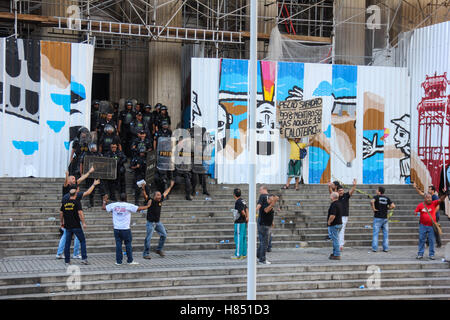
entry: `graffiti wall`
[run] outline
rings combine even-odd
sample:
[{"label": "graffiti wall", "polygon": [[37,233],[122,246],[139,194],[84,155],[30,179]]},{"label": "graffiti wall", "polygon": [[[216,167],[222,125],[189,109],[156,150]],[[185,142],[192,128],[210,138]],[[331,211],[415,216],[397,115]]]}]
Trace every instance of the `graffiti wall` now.
[{"label": "graffiti wall", "polygon": [[[373,184],[378,183],[394,184],[410,182],[410,118],[409,77],[405,68],[369,67],[258,61],[256,126],[257,160],[257,183],[286,183],[290,149],[287,139],[280,137],[279,126],[276,116],[276,109],[279,101],[308,100],[320,97],[323,101],[322,131],[313,138],[303,138],[303,142],[309,144],[307,155],[303,160],[302,175],[305,183],[325,183],[336,179],[349,184],[355,177],[359,183]],[[219,79],[214,98],[210,86],[204,93],[192,91],[192,99],[210,99],[209,106],[217,110],[217,126],[211,125],[212,119],[208,121],[209,130],[216,132],[216,151],[215,176],[219,183],[247,183],[248,131],[247,115],[248,109],[248,61],[222,59],[218,68],[196,70],[195,65],[204,65],[211,59],[192,59],[193,84],[198,81],[197,88],[203,83],[214,83],[212,79]],[[191,117],[193,124],[196,118],[193,110]]]},{"label": "graffiti wall", "polygon": [[69,132],[75,132],[79,126],[89,127],[93,53],[93,46],[89,45],[8,38],[0,40],[0,80],[2,89],[0,113],[0,148],[2,152],[2,160],[0,166],[0,176],[19,177],[63,177],[68,164],[70,143],[73,138]]},{"label": "graffiti wall", "polygon": [[433,184],[436,188],[442,189],[445,180],[450,181],[446,173],[450,159],[449,153],[450,93],[450,44],[448,40],[450,36],[450,22],[446,22],[415,30],[406,44],[407,50],[406,65],[411,75],[411,118],[406,120],[411,123],[411,143],[408,147],[411,159],[410,163],[411,179],[418,184],[421,189]]}]

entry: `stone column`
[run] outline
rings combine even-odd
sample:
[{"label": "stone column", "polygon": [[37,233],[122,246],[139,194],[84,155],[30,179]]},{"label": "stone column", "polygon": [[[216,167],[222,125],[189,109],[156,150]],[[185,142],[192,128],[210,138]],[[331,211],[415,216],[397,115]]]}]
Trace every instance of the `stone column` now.
[{"label": "stone column", "polygon": [[[177,43],[160,41],[152,41],[149,45],[148,83],[148,101],[152,106],[159,102],[160,103],[167,106],[169,114],[171,118],[171,127],[172,131],[178,127],[181,123],[181,92],[182,88],[181,79],[181,43]],[[181,2],[176,2],[167,5],[157,10],[156,25],[166,25],[169,20],[180,6]],[[169,26],[182,26],[182,11],[180,10],[176,16],[171,21]],[[169,1],[165,0],[159,0],[158,5]]]}]

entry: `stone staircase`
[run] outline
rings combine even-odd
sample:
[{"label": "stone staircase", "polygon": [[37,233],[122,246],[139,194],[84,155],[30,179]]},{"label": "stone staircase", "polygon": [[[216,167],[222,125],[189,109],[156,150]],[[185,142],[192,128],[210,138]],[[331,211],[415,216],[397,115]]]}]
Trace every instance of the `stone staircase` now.
[{"label": "stone staircase", "polygon": [[[27,259],[44,259],[43,265],[49,266],[49,272],[22,272],[10,267],[12,272],[0,273],[0,299],[234,299],[246,299],[246,262],[229,260],[234,248],[232,215],[230,209],[234,207],[233,188],[241,187],[244,199],[248,199],[248,186],[208,184],[209,197],[202,195],[200,185],[193,201],[185,201],[182,187],[176,186],[163,208],[161,218],[168,232],[165,248],[166,253],[198,255],[198,259],[187,267],[183,260],[187,257],[180,254],[180,260],[166,260],[174,263],[149,267],[144,263],[137,269],[118,270],[113,267],[115,248],[111,216],[100,208],[100,195],[95,195],[95,208],[87,209],[88,199],[83,200],[87,226],[85,230],[89,260],[99,267],[83,271],[82,290],[67,290],[66,283],[67,276],[62,261],[53,260],[59,240],[59,209],[63,179],[23,178],[0,178],[0,250],[6,265],[8,261],[20,261],[31,264]],[[395,299],[450,299],[450,271],[448,264],[441,261],[415,261],[413,253],[409,259],[362,261],[341,261],[333,263],[326,261],[308,263],[288,258],[297,250],[313,250],[330,251],[331,243],[327,241],[326,217],[329,204],[328,187],[323,185],[301,185],[299,190],[282,190],[280,185],[269,185],[270,192],[282,195],[276,215],[273,236],[273,255],[280,251],[279,259],[271,266],[258,266],[258,299],[330,299],[338,297],[342,299],[391,297]],[[422,199],[410,185],[388,185],[385,192],[397,205],[390,227],[390,248],[417,250],[418,236],[418,219],[414,214],[415,207]],[[346,231],[346,254],[359,247],[356,257],[370,249],[372,230],[372,214],[368,197],[356,192],[350,200],[350,216]],[[145,214],[137,213],[132,218],[133,248],[135,259],[141,258],[145,234]],[[383,282],[382,288],[367,290],[358,289],[366,282],[368,266],[375,263],[382,268]],[[441,214],[441,224],[444,232],[443,245],[450,241],[450,221]],[[359,190],[374,195],[377,185],[358,185]],[[133,203],[134,197],[130,176],[127,182],[128,200]],[[221,255],[212,264],[204,263],[207,255]],[[107,255],[109,260],[106,267],[100,257]],[[154,233],[152,247],[157,244],[158,234]]]}]

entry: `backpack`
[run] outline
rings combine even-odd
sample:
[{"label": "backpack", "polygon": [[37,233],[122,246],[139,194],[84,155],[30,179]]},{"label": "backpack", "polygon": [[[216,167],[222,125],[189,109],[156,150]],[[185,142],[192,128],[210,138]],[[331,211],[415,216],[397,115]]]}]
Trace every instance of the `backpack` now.
[{"label": "backpack", "polygon": [[300,159],[304,159],[306,157],[307,153],[307,149],[305,148],[301,149],[300,150]]}]

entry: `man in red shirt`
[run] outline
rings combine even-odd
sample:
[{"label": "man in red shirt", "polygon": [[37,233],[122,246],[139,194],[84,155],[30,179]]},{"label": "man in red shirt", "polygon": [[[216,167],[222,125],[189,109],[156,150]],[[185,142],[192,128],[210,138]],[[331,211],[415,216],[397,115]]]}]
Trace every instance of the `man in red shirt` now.
[{"label": "man in red shirt", "polygon": [[415,209],[415,213],[420,215],[419,228],[419,243],[418,254],[417,259],[422,259],[424,252],[426,239],[428,238],[429,244],[429,257],[431,260],[435,260],[434,253],[435,255],[434,248],[435,237],[433,227],[433,221],[436,222],[436,209],[440,203],[444,201],[447,195],[448,194],[444,194],[439,200],[432,200],[432,194],[426,193],[424,197],[425,201],[419,204]]}]

